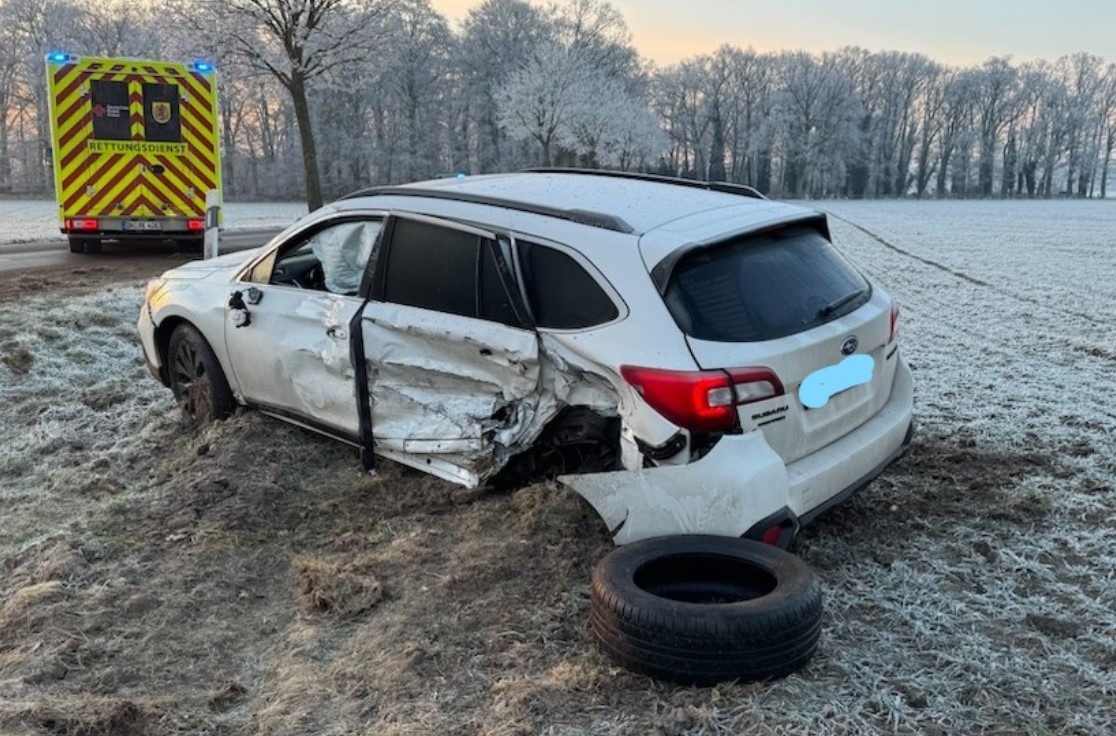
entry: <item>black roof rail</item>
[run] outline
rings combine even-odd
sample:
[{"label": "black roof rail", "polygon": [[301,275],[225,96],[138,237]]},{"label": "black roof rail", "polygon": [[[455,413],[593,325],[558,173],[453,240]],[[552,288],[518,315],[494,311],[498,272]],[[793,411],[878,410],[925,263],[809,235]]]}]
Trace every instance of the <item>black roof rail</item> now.
[{"label": "black roof rail", "polygon": [[634,228],[624,220],[613,215],[583,209],[562,209],[515,200],[450,190],[384,186],[367,188],[347,195],[340,199],[350,199],[358,197],[387,196],[398,196],[421,197],[486,205],[557,218],[590,226],[628,234],[635,233]]},{"label": "black roof rail", "polygon": [[706,181],[652,174],[612,170],[553,167],[539,167],[524,170],[528,173],[553,173],[591,175],[638,180],[670,184],[766,200],[767,197],[751,186],[729,182],[717,181]]}]

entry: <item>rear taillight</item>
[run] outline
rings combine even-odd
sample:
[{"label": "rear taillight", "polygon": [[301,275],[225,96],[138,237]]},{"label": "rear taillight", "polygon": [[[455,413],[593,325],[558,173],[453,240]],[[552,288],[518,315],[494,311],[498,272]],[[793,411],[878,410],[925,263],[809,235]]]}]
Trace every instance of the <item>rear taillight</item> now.
[{"label": "rear taillight", "polygon": [[890,315],[890,331],[888,343],[889,344],[895,340],[897,336],[897,332],[900,314],[900,310],[897,302],[893,301],[892,303]]},{"label": "rear taillight", "polygon": [[64,221],[67,231],[90,231],[97,230],[99,226],[98,220],[94,218],[69,218]]},{"label": "rear taillight", "polygon": [[204,230],[205,224],[204,219],[188,219],[187,224],[188,230],[194,232],[199,232]]},{"label": "rear taillight", "polygon": [[778,546],[783,530],[780,525],[775,525],[770,527],[762,534],[761,541],[766,544],[773,546]]},{"label": "rear taillight", "polygon": [[735,428],[738,423],[736,406],[783,394],[783,385],[771,370],[764,368],[746,368],[700,371],[676,371],[633,366],[621,366],[621,374],[628,383],[635,387],[645,401],[665,418],[679,426],[695,432],[724,432]]}]

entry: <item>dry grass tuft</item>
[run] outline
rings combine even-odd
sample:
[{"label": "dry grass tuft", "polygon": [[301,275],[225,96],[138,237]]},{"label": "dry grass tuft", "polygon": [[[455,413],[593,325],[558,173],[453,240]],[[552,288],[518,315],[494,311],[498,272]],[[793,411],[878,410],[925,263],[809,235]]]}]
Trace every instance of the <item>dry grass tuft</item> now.
[{"label": "dry grass tuft", "polygon": [[15,375],[23,376],[29,373],[34,363],[34,355],[28,347],[22,344],[9,342],[0,347],[3,353],[0,357],[0,361]]},{"label": "dry grass tuft", "polygon": [[81,698],[62,707],[58,705],[42,705],[25,713],[22,719],[25,725],[34,725],[50,736],[149,736],[154,733],[163,733],[164,729],[156,727],[158,714],[131,700],[111,698]]},{"label": "dry grass tuft", "polygon": [[9,631],[24,623],[31,617],[38,614],[41,608],[62,598],[64,594],[62,582],[55,580],[32,584],[16,590],[11,595],[0,607],[0,632]]},{"label": "dry grass tuft", "polygon": [[366,563],[359,561],[338,564],[315,558],[299,558],[293,561],[299,593],[307,606],[312,610],[326,613],[342,618],[352,618],[368,611],[377,606],[384,599],[384,592],[380,581],[370,574]]}]

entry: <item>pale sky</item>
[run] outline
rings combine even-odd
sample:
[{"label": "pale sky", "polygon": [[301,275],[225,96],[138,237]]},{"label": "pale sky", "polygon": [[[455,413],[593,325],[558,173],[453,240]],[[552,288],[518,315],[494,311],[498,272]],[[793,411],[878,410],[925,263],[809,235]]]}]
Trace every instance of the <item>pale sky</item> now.
[{"label": "pale sky", "polygon": [[[873,51],[890,50],[920,52],[943,63],[974,66],[990,57],[1010,55],[1016,62],[1042,58],[1050,59],[1083,50],[1116,62],[1116,0],[874,0],[611,0],[629,24],[635,46],[643,56],[665,66],[695,54],[711,52],[724,43],[759,51],[799,49],[815,52],[857,45]],[[454,21],[460,20],[482,0],[432,0],[433,7]]]}]

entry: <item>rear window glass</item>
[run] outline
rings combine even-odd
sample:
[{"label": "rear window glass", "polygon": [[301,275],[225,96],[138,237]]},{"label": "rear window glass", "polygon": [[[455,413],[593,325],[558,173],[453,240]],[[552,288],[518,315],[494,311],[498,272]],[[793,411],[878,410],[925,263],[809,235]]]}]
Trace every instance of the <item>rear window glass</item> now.
[{"label": "rear window glass", "polygon": [[773,339],[806,330],[837,318],[862,306],[871,297],[869,285],[819,232],[809,228],[793,227],[760,236],[736,239],[695,253],[683,259],[676,268],[665,296],[668,307],[682,330],[696,339],[726,342],[749,342]]}]

